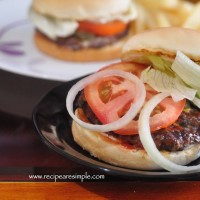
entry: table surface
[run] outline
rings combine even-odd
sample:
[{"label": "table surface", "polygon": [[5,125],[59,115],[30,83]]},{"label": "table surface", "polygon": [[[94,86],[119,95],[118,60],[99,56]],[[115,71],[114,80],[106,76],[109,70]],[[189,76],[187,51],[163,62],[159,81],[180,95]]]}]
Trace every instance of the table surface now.
[{"label": "table surface", "polygon": [[[101,172],[95,170],[75,163],[65,158],[48,148],[40,139],[34,128],[30,117],[21,116],[6,111],[6,108],[2,111],[0,106],[0,193],[0,199],[18,199],[19,197],[23,197],[23,199],[48,199],[52,196],[56,199],[119,199],[151,199],[157,197],[161,200],[173,198],[176,199],[197,199],[200,195],[200,181],[160,181],[148,180],[144,181],[139,179],[135,180],[126,180],[116,177],[106,175],[106,181],[86,182],[68,180],[55,180],[55,175],[68,175],[89,173],[92,174],[100,174]],[[10,89],[12,88],[10,80],[14,77],[6,73],[0,71],[0,78],[3,73],[4,87],[1,83],[1,88],[3,87],[7,93],[6,87]],[[36,179],[30,178],[30,175],[48,175],[52,177],[49,179]],[[22,100],[13,98],[8,100],[14,104],[17,100],[17,104]],[[27,105],[26,109],[29,108],[28,113],[31,113],[32,105]],[[51,87],[56,83],[45,86],[43,89]],[[6,93],[1,91],[0,98]],[[16,85],[18,79],[15,77]],[[7,103],[7,107],[9,106],[8,102],[3,101]],[[26,82],[22,84],[27,86]],[[39,97],[35,96],[35,100]]]},{"label": "table surface", "polygon": [[35,200],[46,199],[63,200],[61,199],[70,200],[77,200],[81,199],[94,200],[104,200],[108,199],[111,200],[122,199],[127,200],[132,199],[141,200],[139,199],[145,200],[152,199],[167,200],[171,199],[176,200],[194,200],[199,199],[200,195],[200,182],[165,182],[156,184],[151,182],[114,182],[112,183],[49,183],[0,183],[0,190],[1,200],[13,199],[14,200],[21,198],[26,199],[31,199]]},{"label": "table surface", "polygon": [[0,112],[0,153],[1,157],[0,164],[0,192],[1,200],[13,199],[17,199],[23,196],[23,199],[47,199],[52,196],[56,199],[118,199],[120,196],[120,199],[151,199],[159,196],[159,200],[172,198],[177,199],[198,199],[200,195],[200,182],[196,181],[175,181],[161,182],[157,181],[123,180],[113,178],[106,182],[64,182],[53,182],[56,180],[46,180],[46,182],[40,182],[40,180],[35,180],[29,179],[29,175],[34,174],[72,174],[87,171],[85,172],[96,173],[90,169],[70,161],[54,152],[45,146],[40,139],[33,128],[32,122],[28,119]]}]

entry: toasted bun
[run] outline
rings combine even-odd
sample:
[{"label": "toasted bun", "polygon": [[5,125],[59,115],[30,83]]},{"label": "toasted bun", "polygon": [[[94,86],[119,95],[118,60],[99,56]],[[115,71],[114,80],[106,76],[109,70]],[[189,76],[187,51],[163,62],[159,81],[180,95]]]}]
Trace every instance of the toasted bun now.
[{"label": "toasted bun", "polygon": [[[157,170],[161,168],[152,161],[147,154],[145,150],[140,150],[127,148],[127,147],[122,145],[120,141],[111,137],[108,137],[106,134],[88,130],[80,126],[73,120],[72,128],[72,132],[75,142],[81,146],[85,150],[89,152],[93,156],[101,160],[109,163],[114,165],[128,168],[144,170]],[[200,145],[191,145],[190,147],[182,151],[174,152],[169,152],[163,151],[162,153],[165,157],[174,162],[181,165],[185,165],[198,158],[199,157]],[[76,111],[76,115],[80,118],[77,113]]]},{"label": "toasted bun", "polygon": [[105,17],[109,15],[111,15],[122,12],[125,12],[128,8],[131,2],[131,0],[117,0],[117,2],[114,0],[56,0],[58,1],[52,0],[33,0],[32,8],[39,12],[39,13],[58,18],[81,20],[89,19],[94,18]]},{"label": "toasted bun", "polygon": [[195,61],[200,61],[200,32],[193,30],[184,28],[172,27],[162,28],[155,29],[138,34],[134,36],[129,40],[125,44],[122,51],[122,60],[126,61],[147,62],[145,59],[141,59],[142,55],[149,54],[157,54],[164,57],[173,58],[175,57],[177,50],[182,52]]},{"label": "toasted bun", "polygon": [[38,32],[36,30],[34,38],[37,48],[44,53],[55,58],[62,60],[70,61],[74,61],[78,62],[79,61],[83,62],[94,61],[101,61],[110,60],[118,58],[120,58],[121,53],[121,49],[123,45],[128,38],[129,36],[126,37],[111,45],[108,45],[104,47],[100,48],[90,48],[78,50],[73,50],[65,48],[67,47],[60,46],[56,43],[48,39]]}]

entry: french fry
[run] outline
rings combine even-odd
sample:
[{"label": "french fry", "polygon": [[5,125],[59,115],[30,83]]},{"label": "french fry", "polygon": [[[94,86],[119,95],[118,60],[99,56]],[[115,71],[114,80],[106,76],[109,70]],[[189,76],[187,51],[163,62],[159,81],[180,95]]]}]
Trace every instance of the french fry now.
[{"label": "french fry", "polygon": [[157,27],[156,19],[155,16],[154,11],[149,11],[148,13],[147,11],[146,18],[146,22],[148,29],[152,29]]},{"label": "french fry", "polygon": [[152,29],[158,27],[162,27],[177,26],[190,28],[195,29],[199,29],[200,31],[200,2],[198,3],[193,3],[189,1],[183,0],[134,0],[134,1],[138,6],[138,17],[135,24],[135,28],[136,32],[140,32],[145,30],[148,29]]},{"label": "french fry", "polygon": [[200,19],[199,21],[200,17],[200,2],[198,3],[197,3],[193,10],[194,11],[190,14],[192,15],[189,15],[185,22],[184,22],[182,26],[186,28],[197,29],[199,29],[200,27]]},{"label": "french fry", "polygon": [[171,23],[167,15],[163,12],[157,12],[155,17],[156,19],[157,28],[158,27],[167,27],[171,26]]},{"label": "french fry", "polygon": [[146,11],[145,8],[140,5],[137,5],[138,15],[138,17],[135,23],[135,31],[136,33],[141,32],[147,29],[146,21],[147,17]]},{"label": "french fry", "polygon": [[176,25],[181,26],[182,26],[186,20],[189,16],[190,15],[191,15],[194,9],[195,5],[189,2],[185,1],[181,1],[179,6],[178,6],[177,10],[175,14],[178,19],[179,19],[179,23]]},{"label": "french fry", "polygon": [[177,8],[177,6],[179,2],[179,0],[135,0],[135,2],[140,4],[149,9],[173,9]]}]

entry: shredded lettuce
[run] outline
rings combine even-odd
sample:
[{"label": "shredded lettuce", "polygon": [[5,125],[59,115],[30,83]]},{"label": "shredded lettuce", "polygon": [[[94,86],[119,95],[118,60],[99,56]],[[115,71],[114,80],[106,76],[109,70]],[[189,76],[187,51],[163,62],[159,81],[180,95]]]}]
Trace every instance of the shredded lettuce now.
[{"label": "shredded lettuce", "polygon": [[149,55],[148,58],[152,64],[152,66],[156,69],[166,73],[169,75],[174,76],[174,73],[172,69],[171,70],[172,62],[173,61],[165,60],[166,59],[159,57],[161,56],[153,55]]},{"label": "shredded lettuce", "polygon": [[171,76],[159,70],[154,69],[149,67],[141,73],[141,78],[144,83],[147,83],[154,89],[158,92],[160,92],[167,93],[171,95],[174,101],[178,101],[183,99],[185,98],[191,100],[193,100],[195,97],[197,90],[191,88],[185,85],[184,83],[178,76],[174,77]]},{"label": "shredded lettuce", "polygon": [[193,101],[192,101],[199,109],[200,107],[200,99],[196,97],[195,97]]},{"label": "shredded lettuce", "polygon": [[174,62],[167,60],[156,55],[150,55],[146,57],[151,61],[153,69],[150,67],[142,72],[141,78],[144,82],[149,84],[152,88],[159,92],[162,92],[170,94],[174,100],[174,101],[178,101],[185,98],[193,102],[196,106],[200,108],[200,66],[180,51],[177,51],[176,57]]},{"label": "shredded lettuce", "polygon": [[200,66],[194,62],[189,58],[181,52],[179,51],[178,50],[175,60],[172,65],[172,69],[186,84],[192,88],[196,89],[197,91],[197,97],[200,98]]}]

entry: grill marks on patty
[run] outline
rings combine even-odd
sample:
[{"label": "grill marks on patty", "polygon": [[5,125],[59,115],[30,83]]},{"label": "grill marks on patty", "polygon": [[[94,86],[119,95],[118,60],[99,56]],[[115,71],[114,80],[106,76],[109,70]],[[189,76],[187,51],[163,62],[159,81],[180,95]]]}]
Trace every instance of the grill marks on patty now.
[{"label": "grill marks on patty", "polygon": [[[78,31],[76,32],[72,35],[68,37],[64,38],[59,37],[56,41],[52,41],[58,44],[60,46],[65,47],[72,50],[80,50],[86,48],[100,48],[104,47],[108,45],[111,45],[127,36],[129,31],[129,25],[128,28],[123,32],[119,34],[112,36],[98,36],[91,33]],[[50,39],[40,32],[43,36],[44,37],[46,37],[46,39],[50,40]]]},{"label": "grill marks on patty", "polygon": [[[192,105],[188,102],[184,110],[179,117],[177,121],[173,124],[166,128],[161,129],[153,133],[152,136],[156,145],[159,150],[174,151],[180,151],[184,149],[193,144],[200,143],[200,110],[196,107]],[[134,149],[143,149],[143,147],[140,141],[139,136],[140,135],[129,135],[131,136],[120,135],[113,132],[106,133],[113,137],[121,140],[122,144],[123,144],[130,147]],[[87,103],[84,96],[83,92],[81,92],[76,102],[76,107],[78,107],[82,108],[86,116],[91,123],[96,124],[100,124],[99,120],[97,118]]]}]

